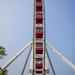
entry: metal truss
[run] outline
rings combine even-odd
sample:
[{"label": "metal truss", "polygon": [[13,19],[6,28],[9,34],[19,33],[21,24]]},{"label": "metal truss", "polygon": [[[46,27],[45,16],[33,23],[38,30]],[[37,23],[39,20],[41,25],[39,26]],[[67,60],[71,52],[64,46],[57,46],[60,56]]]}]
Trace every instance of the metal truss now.
[{"label": "metal truss", "polygon": [[[52,52],[56,54],[57,56],[58,54],[59,59],[60,57],[62,61],[63,61],[75,71],[75,65],[65,57],[62,53],[57,50],[59,49],[57,49],[53,46],[49,45],[51,46],[48,46],[48,44],[46,44],[47,49],[48,47],[51,48],[49,49],[53,51]],[[23,47],[19,52],[8,61],[8,63],[6,63],[3,67],[2,65],[1,71],[3,71],[7,69],[20,55],[30,46],[32,45],[32,41],[30,42]],[[49,62],[50,65],[54,75],[56,75],[55,72],[54,68],[52,64],[51,57],[50,59],[49,54],[46,48],[46,51]],[[27,63],[32,50],[30,49],[26,60],[22,71],[21,75],[23,75],[25,70],[26,66]]]}]

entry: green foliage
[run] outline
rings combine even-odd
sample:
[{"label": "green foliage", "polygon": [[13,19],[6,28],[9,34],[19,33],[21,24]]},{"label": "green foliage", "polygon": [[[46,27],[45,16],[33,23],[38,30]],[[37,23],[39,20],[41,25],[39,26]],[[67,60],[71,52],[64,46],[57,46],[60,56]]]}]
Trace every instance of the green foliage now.
[{"label": "green foliage", "polygon": [[0,55],[3,56],[1,55],[6,55],[5,52],[5,48],[1,46],[0,47]]},{"label": "green foliage", "polygon": [[[0,57],[3,57],[1,56],[6,55],[5,50],[5,48],[1,46],[0,47]],[[0,67],[0,75],[7,75],[7,70],[2,70]]]},{"label": "green foliage", "polygon": [[0,75],[7,75],[7,70],[4,70],[0,69]]}]

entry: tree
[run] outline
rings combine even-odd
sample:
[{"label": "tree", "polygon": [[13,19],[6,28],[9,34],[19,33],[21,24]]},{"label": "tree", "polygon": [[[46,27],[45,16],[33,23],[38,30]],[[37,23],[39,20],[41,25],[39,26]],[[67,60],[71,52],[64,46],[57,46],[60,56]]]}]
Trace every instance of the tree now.
[{"label": "tree", "polygon": [[[1,46],[0,47],[0,58],[5,55],[6,55],[5,50],[5,48]],[[1,69],[0,67],[0,75],[7,75],[7,70]]]},{"label": "tree", "polygon": [[0,47],[0,54],[1,56],[6,55],[5,50],[5,48],[1,46]]},{"label": "tree", "polygon": [[2,70],[0,67],[0,75],[7,75],[7,70]]}]

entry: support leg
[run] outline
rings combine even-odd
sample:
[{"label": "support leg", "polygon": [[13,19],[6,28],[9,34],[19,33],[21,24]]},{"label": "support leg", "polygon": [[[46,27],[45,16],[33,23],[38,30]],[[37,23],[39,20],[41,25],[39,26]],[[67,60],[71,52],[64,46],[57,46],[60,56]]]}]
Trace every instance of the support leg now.
[{"label": "support leg", "polygon": [[31,47],[26,60],[24,66],[22,70],[21,75],[24,75],[24,72],[26,68],[28,60],[32,50],[32,47]]},{"label": "support leg", "polygon": [[49,63],[51,67],[53,74],[54,75],[56,75],[53,65],[48,53],[47,48],[46,50],[47,56],[49,60]]}]

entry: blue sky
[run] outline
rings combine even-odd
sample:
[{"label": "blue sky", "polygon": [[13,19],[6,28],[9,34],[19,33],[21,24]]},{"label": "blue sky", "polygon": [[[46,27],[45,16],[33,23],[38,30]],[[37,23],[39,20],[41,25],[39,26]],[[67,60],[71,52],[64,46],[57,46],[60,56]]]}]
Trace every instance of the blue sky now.
[{"label": "blue sky", "polygon": [[[0,0],[0,45],[5,47],[7,51],[7,56],[0,60],[0,64],[2,65],[14,55],[15,55],[17,51],[20,51],[17,49],[21,49],[25,44],[31,40],[32,40],[33,21],[33,0]],[[45,10],[46,14],[45,12],[46,20],[46,32],[48,41],[49,41],[57,48],[67,57],[75,64],[75,57],[74,59],[75,55],[75,49],[74,51],[75,47],[74,48],[75,41],[75,37],[74,39],[75,35],[74,33],[75,31],[75,25],[74,27],[75,21],[74,22],[75,18],[75,7],[74,9],[75,5],[75,1],[73,0],[45,0],[46,12]],[[54,66],[55,64],[56,74],[59,75],[74,75],[75,73],[72,69],[65,64],[55,55],[49,50],[50,56],[52,59]],[[24,59],[24,54],[15,62],[17,63],[15,63],[8,68],[10,70],[9,75],[10,75],[10,72],[13,75],[13,72],[15,72],[15,74],[14,75],[17,75],[18,73],[21,69],[22,66],[17,66],[20,65],[24,65],[22,64],[24,63],[20,62],[23,57]],[[14,66],[16,66],[18,70],[18,71],[16,70],[15,70]],[[23,59],[22,61],[24,61]],[[19,67],[20,69],[18,69]]]}]

